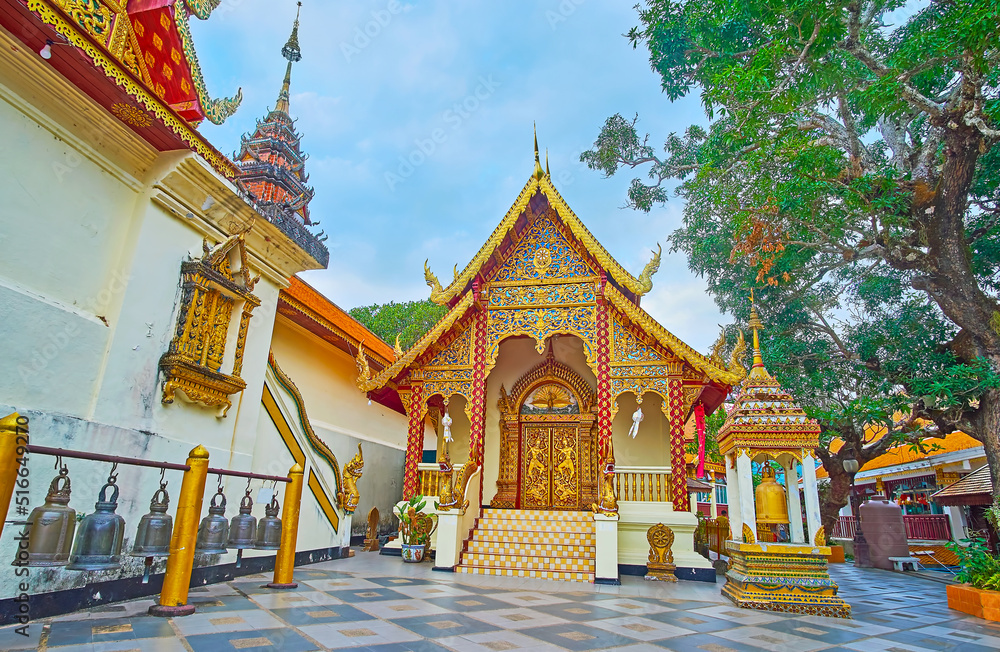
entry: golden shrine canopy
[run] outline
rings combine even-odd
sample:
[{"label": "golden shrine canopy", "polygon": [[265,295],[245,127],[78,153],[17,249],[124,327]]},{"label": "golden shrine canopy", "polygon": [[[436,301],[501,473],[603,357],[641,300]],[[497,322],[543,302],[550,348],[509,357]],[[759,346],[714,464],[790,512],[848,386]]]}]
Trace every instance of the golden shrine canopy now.
[{"label": "golden shrine canopy", "polygon": [[[425,264],[425,276],[434,302],[450,307],[445,316],[408,350],[399,354],[395,362],[373,376],[365,350],[358,350],[359,389],[372,393],[396,388],[410,415],[411,434],[404,477],[404,496],[414,483],[422,436],[422,422],[430,400],[446,401],[456,394],[465,397],[472,430],[471,460],[481,463],[486,379],[496,364],[501,342],[510,337],[532,337],[538,354],[543,354],[552,335],[569,335],[580,339],[586,363],[597,379],[595,414],[599,449],[603,460],[619,395],[629,391],[639,398],[650,392],[662,397],[662,412],[670,421],[674,467],[683,470],[684,423],[698,402],[711,413],[746,374],[738,360],[745,350],[742,339],[728,365],[717,354],[704,357],[663,327],[639,305],[641,296],[649,291],[661,259],[658,251],[637,277],[625,270],[594,237],[555,189],[548,173],[540,165],[536,143],[534,171],[511,208],[470,263],[445,288]],[[684,473],[676,473],[675,499],[686,505]]]},{"label": "golden shrine canopy", "polygon": [[718,434],[719,453],[726,455],[734,451],[745,450],[751,458],[760,453],[778,454],[784,452],[816,449],[819,444],[820,427],[815,419],[810,419],[794,399],[765,368],[762,359],[757,329],[762,327],[754,306],[751,310],[750,325],[753,329],[753,365],[746,380],[742,385],[724,424]]}]

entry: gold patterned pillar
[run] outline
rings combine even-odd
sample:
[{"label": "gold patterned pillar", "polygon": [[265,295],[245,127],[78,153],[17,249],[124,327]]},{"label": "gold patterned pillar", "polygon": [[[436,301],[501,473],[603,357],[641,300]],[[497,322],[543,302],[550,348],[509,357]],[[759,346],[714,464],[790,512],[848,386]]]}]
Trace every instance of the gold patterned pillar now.
[{"label": "gold patterned pillar", "polygon": [[682,381],[680,377],[671,377],[668,382],[668,416],[670,428],[671,495],[674,511],[687,511],[691,508],[687,489],[684,432],[684,402]]},{"label": "gold patterned pillar", "polygon": [[407,500],[417,493],[419,489],[419,476],[418,465],[421,459],[423,448],[424,426],[423,420],[426,413],[426,406],[423,396],[423,382],[416,382],[411,386],[406,407],[408,412],[408,431],[407,444],[404,463],[403,490],[403,499]]},{"label": "gold patterned pillar", "polygon": [[485,373],[486,361],[485,349],[487,330],[487,310],[481,309],[476,316],[473,349],[473,373],[470,418],[470,460],[477,465],[482,466],[484,453],[486,377]]}]

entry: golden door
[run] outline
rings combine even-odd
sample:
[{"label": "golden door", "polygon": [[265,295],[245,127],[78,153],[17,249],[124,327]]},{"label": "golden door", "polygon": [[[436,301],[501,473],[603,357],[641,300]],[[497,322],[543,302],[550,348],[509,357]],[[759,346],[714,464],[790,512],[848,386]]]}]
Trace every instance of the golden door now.
[{"label": "golden door", "polygon": [[549,509],[572,510],[580,509],[580,440],[576,424],[568,426],[535,425],[524,423],[521,440],[521,457],[522,461],[520,503],[521,509]]}]

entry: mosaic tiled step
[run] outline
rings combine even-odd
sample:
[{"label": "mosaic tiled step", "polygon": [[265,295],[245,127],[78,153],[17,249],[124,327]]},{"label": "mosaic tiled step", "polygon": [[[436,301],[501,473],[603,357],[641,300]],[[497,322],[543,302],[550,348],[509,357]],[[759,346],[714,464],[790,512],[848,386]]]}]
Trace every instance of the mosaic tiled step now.
[{"label": "mosaic tiled step", "polygon": [[561,533],[557,532],[541,533],[526,531],[482,530],[477,530],[473,540],[491,543],[501,543],[511,545],[524,545],[528,544],[547,545],[579,545],[592,546],[596,545],[596,535],[592,533]]},{"label": "mosaic tiled step", "polygon": [[463,556],[463,564],[481,567],[529,569],[538,570],[555,570],[581,572],[595,572],[595,563],[593,559],[516,555],[499,555],[468,553]]},{"label": "mosaic tiled step", "polygon": [[555,556],[565,558],[573,557],[594,559],[596,548],[592,545],[545,544],[538,544],[507,541],[500,541],[494,542],[478,540],[468,541],[467,551],[471,553],[488,554],[517,554],[531,556]]},{"label": "mosaic tiled step", "polygon": [[589,523],[593,526],[593,513],[585,512],[558,510],[542,510],[538,511],[526,510],[485,508],[483,512],[483,519],[494,520],[558,521],[569,521]]},{"label": "mosaic tiled step", "polygon": [[513,510],[485,509],[462,553],[458,572],[519,577],[532,577],[593,582],[595,573],[595,551],[596,537],[593,516],[586,512]]},{"label": "mosaic tiled step", "polygon": [[549,570],[515,569],[459,566],[456,570],[461,573],[500,576],[535,578],[589,582],[593,583],[596,573]]}]

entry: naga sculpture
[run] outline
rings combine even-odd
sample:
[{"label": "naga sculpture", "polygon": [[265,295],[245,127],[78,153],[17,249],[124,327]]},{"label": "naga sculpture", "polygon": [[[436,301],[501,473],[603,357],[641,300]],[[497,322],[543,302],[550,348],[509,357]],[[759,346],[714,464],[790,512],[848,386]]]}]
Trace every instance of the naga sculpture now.
[{"label": "naga sculpture", "polygon": [[637,293],[640,296],[644,295],[650,291],[653,285],[652,281],[652,277],[659,269],[661,260],[662,246],[658,244],[658,250],[653,253],[653,257],[646,265],[638,278],[639,290]]},{"label": "naga sculpture", "polygon": [[356,484],[362,475],[364,466],[361,443],[358,443],[358,453],[345,465],[342,475],[342,489],[338,494],[338,500],[341,507],[347,515],[353,514],[359,503],[360,495]]},{"label": "naga sculpture", "polygon": [[612,443],[609,439],[608,446],[608,455],[601,473],[599,496],[599,502],[592,504],[592,511],[596,514],[602,514],[608,516],[618,515],[618,505],[615,490],[615,461]]},{"label": "naga sculpture", "polygon": [[457,479],[453,483],[453,468],[449,457],[446,453],[440,464],[439,497],[438,511],[448,511],[455,508],[464,510],[468,505],[468,501],[463,501],[470,480],[473,474],[478,469],[478,465],[471,461],[467,462],[460,471]]}]

